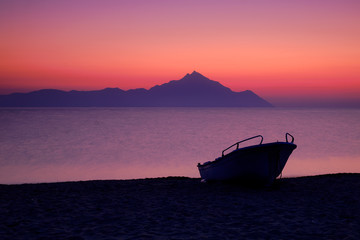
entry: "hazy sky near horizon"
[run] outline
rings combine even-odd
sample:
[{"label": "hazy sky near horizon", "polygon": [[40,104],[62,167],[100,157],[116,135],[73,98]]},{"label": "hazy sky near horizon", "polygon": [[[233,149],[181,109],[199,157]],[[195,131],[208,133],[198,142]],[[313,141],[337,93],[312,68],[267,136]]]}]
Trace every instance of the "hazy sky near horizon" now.
[{"label": "hazy sky near horizon", "polygon": [[123,89],[146,88],[180,78],[194,70],[213,80],[218,81],[235,91],[250,89],[266,99],[281,102],[291,98],[295,101],[345,101],[360,100],[360,0],[306,0],[298,1],[276,0],[227,0],[223,1],[205,0],[127,0],[63,0],[59,1],[37,0],[0,0],[0,93],[8,93],[16,91],[26,91],[47,88],[87,90],[117,87]]}]

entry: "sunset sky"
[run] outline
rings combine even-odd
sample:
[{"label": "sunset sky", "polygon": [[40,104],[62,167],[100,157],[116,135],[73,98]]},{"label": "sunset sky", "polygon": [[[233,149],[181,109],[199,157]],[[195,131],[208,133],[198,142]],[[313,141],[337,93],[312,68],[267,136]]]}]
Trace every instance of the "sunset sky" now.
[{"label": "sunset sky", "polygon": [[155,85],[182,78],[186,74],[196,70],[210,79],[218,81],[235,91],[251,90],[272,103],[282,105],[341,103],[360,102],[360,0],[303,0],[299,1],[279,0],[227,0],[223,1],[205,0],[112,0],[61,0],[57,1],[45,0],[0,0],[0,95],[15,92],[24,92],[46,88],[55,88],[65,90],[92,90],[110,87],[118,87],[124,90],[143,87],[147,89]]}]

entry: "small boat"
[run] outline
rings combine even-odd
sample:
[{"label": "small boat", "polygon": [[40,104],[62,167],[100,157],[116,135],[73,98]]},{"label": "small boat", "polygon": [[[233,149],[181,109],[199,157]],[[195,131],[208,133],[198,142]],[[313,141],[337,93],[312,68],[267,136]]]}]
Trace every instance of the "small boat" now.
[{"label": "small boat", "polygon": [[[297,146],[293,143],[295,138],[287,132],[285,136],[286,142],[274,142],[263,144],[263,136],[259,135],[240,141],[223,150],[222,152],[222,156],[212,161],[197,165],[203,182],[217,180],[221,181],[236,180],[251,184],[260,184],[271,185],[276,178],[280,175],[290,155]],[[261,138],[261,142],[257,145],[255,145],[239,148],[239,144],[255,138]],[[226,155],[225,152],[235,147],[236,145],[236,149]],[[291,137],[291,141],[289,141],[288,137]]]}]

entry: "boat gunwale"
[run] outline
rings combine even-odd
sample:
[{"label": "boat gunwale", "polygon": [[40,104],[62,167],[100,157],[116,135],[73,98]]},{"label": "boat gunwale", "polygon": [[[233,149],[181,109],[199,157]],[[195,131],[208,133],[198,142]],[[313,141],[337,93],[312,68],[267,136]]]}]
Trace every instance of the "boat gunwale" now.
[{"label": "boat gunwale", "polygon": [[293,143],[287,142],[270,142],[272,143],[267,143],[263,144],[253,145],[237,149],[236,149],[231,152],[212,161],[206,162],[202,164],[199,163],[198,166],[199,170],[201,168],[206,168],[210,167],[214,164],[220,163],[221,162],[228,159],[229,156],[239,152],[253,149],[258,148],[268,147],[274,145],[290,145],[294,146],[294,150],[297,146],[297,145]]}]

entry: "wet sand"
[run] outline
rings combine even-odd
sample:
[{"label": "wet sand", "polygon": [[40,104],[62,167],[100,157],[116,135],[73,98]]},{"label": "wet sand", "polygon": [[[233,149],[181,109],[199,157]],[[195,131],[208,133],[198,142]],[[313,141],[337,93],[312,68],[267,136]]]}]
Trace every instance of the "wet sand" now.
[{"label": "wet sand", "polygon": [[164,178],[133,180],[93,181],[40,184],[8,185],[0,185],[0,239],[7,239],[208,239],[360,239],[360,174],[336,174],[309,177],[280,179],[272,187],[262,188],[241,186],[237,184],[211,183],[200,183],[200,179],[182,178]]}]

